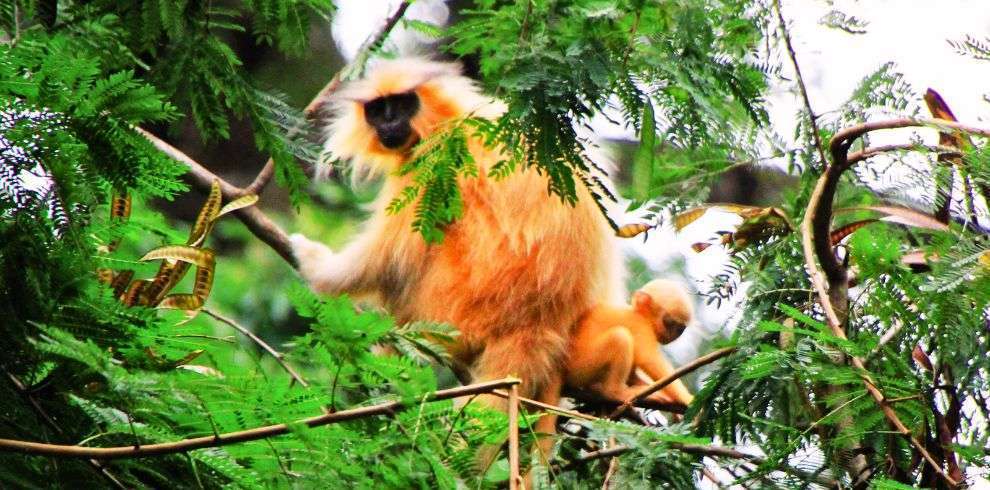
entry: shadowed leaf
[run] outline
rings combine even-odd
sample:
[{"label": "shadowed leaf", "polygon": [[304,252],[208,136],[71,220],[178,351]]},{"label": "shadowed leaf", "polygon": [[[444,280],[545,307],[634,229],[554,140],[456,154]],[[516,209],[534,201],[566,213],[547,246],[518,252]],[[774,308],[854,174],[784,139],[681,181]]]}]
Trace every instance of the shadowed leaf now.
[{"label": "shadowed leaf", "polygon": [[212,228],[213,224],[219,213],[222,198],[219,181],[214,181],[211,187],[210,193],[199,213],[190,234],[187,244],[193,246],[201,245]]}]

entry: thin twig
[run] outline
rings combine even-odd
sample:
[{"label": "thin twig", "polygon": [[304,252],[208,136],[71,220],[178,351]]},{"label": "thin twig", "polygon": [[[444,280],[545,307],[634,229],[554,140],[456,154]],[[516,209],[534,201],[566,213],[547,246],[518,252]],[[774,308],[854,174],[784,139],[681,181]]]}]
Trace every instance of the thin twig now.
[{"label": "thin twig", "polygon": [[869,147],[859,151],[849,154],[847,161],[849,165],[851,165],[872,157],[891,152],[902,151],[925,151],[945,156],[956,157],[962,156],[962,153],[957,149],[944,146],[935,146],[912,144],[891,144],[874,147]]},{"label": "thin twig", "polygon": [[[720,457],[747,461],[759,466],[764,464],[768,461],[760,456],[746,453],[730,448],[712,445],[701,445],[678,443],[670,443],[671,448],[690,454],[712,457]],[[613,447],[590,452],[564,465],[562,469],[569,469],[581,464],[600,459],[616,457],[634,449],[624,445],[618,445]],[[806,481],[811,481],[829,488],[841,488],[838,482],[819,474],[806,471],[787,465],[783,465],[776,468],[780,471],[796,476]]]},{"label": "thin twig", "polygon": [[701,367],[711,363],[728,355],[736,351],[738,347],[726,347],[712,352],[700,357],[689,363],[682,366],[666,377],[653,383],[645,388],[636,395],[628,400],[624,402],[611,413],[608,418],[613,419],[617,418],[632,406],[645,398],[675,381]]},{"label": "thin twig", "polygon": [[[379,31],[368,38],[358,50],[359,54],[354,61],[339,71],[335,75],[318,93],[305,108],[303,112],[307,120],[316,117],[330,95],[336,91],[342,83],[345,76],[355,72],[359,66],[364,64],[372,50],[383,43],[405,13],[412,2],[404,1],[398,6],[396,10],[386,21],[384,25]],[[270,157],[252,182],[241,191],[243,195],[252,194],[260,194],[270,181],[274,173],[274,160]],[[291,138],[298,134],[303,128],[293,127],[287,133],[286,137]]]},{"label": "thin twig", "polygon": [[284,355],[276,350],[255,334],[248,329],[240,325],[231,319],[221,315],[206,308],[202,308],[201,311],[221,322],[226,324],[246,336],[271,355],[293,379],[294,382],[298,382],[302,387],[308,387],[309,385],[295,369],[284,360]]},{"label": "thin twig", "polygon": [[[39,403],[20,379],[5,369],[3,371],[14,387],[28,402],[40,418],[59,435],[65,435],[63,430]],[[95,459],[90,458],[86,461],[92,468],[98,472],[105,478],[115,487],[119,489],[128,489],[104,464]]]},{"label": "thin twig", "polygon": [[[98,448],[72,445],[57,445],[9,439],[0,439],[0,451],[56,457],[110,459],[133,458],[173,454],[208,447],[218,447],[282,435],[292,432],[291,427],[304,425],[310,428],[377,415],[393,413],[406,407],[403,401],[392,401],[371,406],[363,407],[310,417],[290,423],[275,424],[244,430],[165,443],[147,444],[135,449],[134,445]],[[520,381],[514,377],[448,389],[434,392],[426,397],[426,401],[436,401],[489,392],[493,390],[517,385]]]},{"label": "thin twig", "polygon": [[[617,455],[610,458],[608,467],[605,474],[601,490],[609,490],[612,477],[617,473],[619,465],[619,459]],[[617,446],[615,436],[609,438],[608,445],[607,447],[613,447]]]},{"label": "thin twig", "polygon": [[519,467],[520,460],[519,447],[519,441],[518,418],[519,414],[518,385],[513,385],[509,388],[508,409],[509,451],[510,481],[509,484],[510,490],[517,490],[522,483]]},{"label": "thin twig", "polygon": [[812,108],[806,87],[796,56],[782,11],[781,7],[780,0],[775,0],[774,4],[777,15],[780,28],[780,32],[783,39],[791,61],[795,71],[797,83],[803,99],[803,102],[807,111],[816,148],[821,159],[822,168],[828,164],[817,121],[818,116],[814,112]]},{"label": "thin twig", "polygon": [[[519,396],[518,398],[519,402],[535,408],[539,408],[544,410],[553,412],[573,418],[587,420],[591,421],[595,420],[599,420],[599,418],[588,414],[567,409],[528,398]],[[507,392],[500,390],[493,390],[492,394],[506,399],[510,398]]]}]

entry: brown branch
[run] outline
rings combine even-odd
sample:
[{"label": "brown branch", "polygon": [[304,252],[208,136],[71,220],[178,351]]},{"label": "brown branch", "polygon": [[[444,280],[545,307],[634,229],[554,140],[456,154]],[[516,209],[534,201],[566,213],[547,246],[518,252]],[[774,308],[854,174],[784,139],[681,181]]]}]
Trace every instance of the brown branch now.
[{"label": "brown branch", "polygon": [[847,162],[850,166],[872,157],[891,152],[902,151],[925,151],[939,154],[941,156],[957,157],[962,155],[958,149],[944,146],[933,146],[913,144],[893,144],[874,147],[869,147],[859,151],[848,154]]},{"label": "brown branch", "polygon": [[[40,418],[59,435],[65,435],[63,430],[39,403],[20,379],[5,369],[2,370],[13,385],[17,392],[25,398]],[[105,478],[115,487],[119,489],[128,489],[104,464],[95,459],[90,458],[86,461],[92,468],[98,472]]]},{"label": "brown branch", "polygon": [[808,93],[796,56],[782,11],[781,7],[780,0],[775,0],[774,4],[780,28],[780,32],[785,44],[790,59],[795,70],[797,84],[801,93],[804,105],[807,111],[815,145],[822,163],[823,168],[829,164],[825,154],[824,147],[817,122],[818,117],[813,111]]},{"label": "brown branch", "polygon": [[[379,31],[368,38],[362,45],[354,61],[339,71],[335,75],[318,93],[305,108],[303,112],[305,117],[309,119],[316,117],[331,94],[337,90],[343,81],[345,74],[349,74],[365,63],[368,56],[375,47],[381,45],[394,28],[410,6],[411,2],[406,1],[401,3]],[[242,195],[253,194],[260,194],[270,181],[274,173],[274,160],[270,157],[252,182],[241,191]],[[291,138],[298,134],[303,128],[295,127],[288,131],[287,137]]]},{"label": "brown branch", "polygon": [[[194,186],[202,190],[209,189],[214,181],[219,181],[224,199],[230,200],[249,194],[259,194],[269,182],[274,173],[274,161],[270,158],[252,182],[244,188],[235,187],[219,177],[181,151],[152,134],[140,128],[134,129],[151,141],[158,149],[187,166],[190,170],[188,174]],[[318,112],[330,94],[338,88],[344,79],[366,62],[372,50],[383,42],[408,9],[412,2],[406,1],[401,3],[379,32],[364,43],[354,61],[340,70],[306,107],[303,113],[308,117],[312,117]],[[298,268],[298,263],[292,252],[292,247],[285,232],[274,223],[256,206],[238,209],[235,214],[253,234],[274,250],[294,268]],[[296,134],[300,129],[296,128],[289,131],[290,135]]]},{"label": "brown branch", "polygon": [[702,356],[689,363],[682,366],[663,379],[656,381],[642,390],[635,396],[624,402],[611,413],[608,418],[614,419],[621,415],[633,405],[643,400],[650,395],[663,388],[673,382],[705,365],[709,364],[730,354],[736,351],[737,347],[725,347]]},{"label": "brown branch", "polygon": [[[310,428],[377,415],[391,414],[406,407],[402,401],[392,401],[370,406],[357,408],[306,418],[290,423],[275,424],[250,429],[164,443],[97,448],[73,445],[57,445],[9,439],[0,439],[0,451],[4,451],[35,455],[72,458],[117,459],[155,456],[172,454],[209,447],[218,447],[282,435],[289,433],[292,426],[305,425]],[[489,392],[499,388],[505,388],[517,385],[520,381],[514,377],[437,391],[422,397],[423,401],[436,401]]]},{"label": "brown branch", "polygon": [[293,379],[294,382],[298,382],[302,387],[308,387],[309,385],[295,369],[284,360],[284,355],[273,348],[250,330],[238,324],[232,320],[206,308],[202,308],[201,311],[221,322],[226,324],[249,338],[272,356]]},{"label": "brown branch", "polygon": [[522,483],[519,467],[520,460],[519,447],[519,433],[518,426],[519,408],[518,385],[512,385],[509,389],[508,406],[509,454],[510,479],[509,484],[510,490],[517,490]]},{"label": "brown branch", "polygon": [[[832,139],[829,145],[832,161],[818,181],[811,197],[802,226],[802,243],[807,268],[813,285],[818,295],[830,329],[836,337],[846,340],[845,323],[848,306],[846,271],[832,252],[829,235],[832,213],[832,205],[841,174],[853,165],[848,151],[854,141],[865,134],[874,130],[914,127],[948,128],[972,134],[990,137],[990,130],[939,119],[920,119],[903,118],[865,123],[841,130]],[[959,483],[945,472],[919,439],[902,422],[869,373],[863,361],[856,356],[850,356],[850,362],[856,368],[865,387],[884,415],[900,434],[908,439],[922,457],[950,487],[956,487]],[[869,152],[865,150],[859,153],[861,161]],[[821,264],[822,272],[818,268],[816,259]]]},{"label": "brown branch", "polygon": [[[250,206],[233,212],[251,232],[279,254],[286,261],[294,268],[298,268],[298,263],[293,254],[291,244],[286,233],[256,206]],[[202,189],[209,189],[214,181],[219,181],[222,195],[225,200],[232,200],[244,194],[243,190],[226,182],[184,153],[156,136],[140,128],[133,128],[147,139],[157,148],[170,157],[186,165],[189,169],[188,175],[195,187]]]}]

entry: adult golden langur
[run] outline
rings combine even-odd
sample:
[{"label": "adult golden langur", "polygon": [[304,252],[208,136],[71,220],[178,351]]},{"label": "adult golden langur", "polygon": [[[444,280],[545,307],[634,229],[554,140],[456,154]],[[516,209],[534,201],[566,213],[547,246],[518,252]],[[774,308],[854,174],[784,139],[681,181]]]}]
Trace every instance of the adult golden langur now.
[{"label": "adult golden langur", "polygon": [[[461,75],[457,65],[421,59],[400,59],[381,63],[363,79],[344,88],[336,96],[336,118],[329,127],[326,150],[333,159],[349,161],[359,175],[384,175],[384,185],[362,232],[339,252],[297,234],[291,238],[301,274],[316,291],[331,294],[345,293],[375,297],[400,322],[424,320],[450,323],[461,332],[448,348],[457,363],[469,370],[475,382],[511,376],[522,378],[521,395],[556,404],[572,328],[580,316],[601,298],[618,298],[621,293],[621,262],[611,241],[612,231],[587,190],[579,186],[577,204],[573,206],[548,193],[548,178],[525,166],[498,181],[487,176],[489,168],[506,157],[499,148],[486,147],[467,125],[468,148],[479,170],[479,177],[459,177],[458,183],[463,202],[463,216],[445,228],[442,243],[427,244],[413,229],[414,204],[390,215],[387,205],[411,182],[412,176],[396,172],[417,153],[416,143],[464,117],[497,118],[505,107],[482,94],[471,80]],[[500,407],[502,402],[487,398],[486,402]],[[543,421],[542,430],[552,431]]]}]

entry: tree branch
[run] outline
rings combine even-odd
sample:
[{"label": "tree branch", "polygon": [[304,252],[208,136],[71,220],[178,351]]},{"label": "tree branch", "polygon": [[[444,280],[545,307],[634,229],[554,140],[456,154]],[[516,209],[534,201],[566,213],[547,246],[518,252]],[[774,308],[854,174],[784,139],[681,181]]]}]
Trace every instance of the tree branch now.
[{"label": "tree branch", "polygon": [[[100,448],[71,445],[57,445],[9,439],[0,439],[0,451],[5,451],[33,455],[73,458],[113,459],[146,457],[172,454],[209,447],[217,447],[287,434],[291,431],[290,426],[305,425],[310,428],[377,415],[393,413],[407,407],[402,401],[392,401],[370,406],[357,408],[306,418],[290,423],[276,424],[238,431],[182,440],[173,442]],[[489,392],[496,389],[512,387],[518,384],[520,380],[513,378],[491,381],[437,391],[417,399],[425,401],[436,401]]]},{"label": "tree branch", "polygon": [[725,347],[702,356],[689,363],[682,366],[663,379],[656,381],[642,390],[635,396],[624,402],[611,413],[608,418],[614,419],[621,415],[632,406],[652,394],[684,376],[702,367],[726,356],[736,351],[738,347]]},{"label": "tree branch", "polygon": [[284,360],[284,355],[273,348],[253,332],[242,326],[230,319],[212,311],[206,308],[200,308],[201,311],[221,322],[226,324],[249,338],[272,356],[293,379],[294,382],[298,382],[303,387],[308,387],[309,385],[295,369]]},{"label": "tree branch", "polygon": [[[252,182],[244,188],[235,187],[219,177],[181,151],[152,134],[140,128],[134,129],[151,141],[158,149],[187,166],[190,170],[188,174],[194,186],[202,190],[208,190],[214,181],[220,181],[222,194],[225,200],[232,200],[247,194],[259,194],[269,182],[274,173],[274,161],[270,158]],[[341,69],[304,109],[304,114],[308,117],[313,117],[320,110],[330,94],[337,90],[344,79],[356,72],[364,65],[374,48],[381,44],[394,28],[410,6],[411,1],[403,1],[388,19],[380,31],[365,42],[354,61]],[[237,210],[235,214],[252,233],[275,251],[294,268],[298,268],[298,263],[292,252],[292,248],[286,233],[266,216],[256,205]],[[290,135],[296,134],[300,129],[289,130]]]},{"label": "tree branch", "polygon": [[[48,425],[58,434],[64,435],[64,431],[47,412],[34,397],[20,379],[5,369],[3,371],[14,387],[28,402],[37,414]],[[102,463],[95,459],[90,458],[86,461],[92,468],[98,472],[112,484],[116,488],[124,490],[128,488]]]},{"label": "tree branch", "polygon": [[[892,120],[869,122],[844,129],[835,134],[829,145],[832,161],[818,181],[811,197],[802,226],[802,244],[810,277],[824,311],[830,329],[836,337],[846,340],[845,323],[848,307],[846,272],[833,253],[829,237],[829,229],[832,217],[832,204],[841,175],[855,163],[870,156],[869,149],[849,155],[848,151],[854,141],[865,134],[874,130],[914,127],[947,128],[990,138],[990,130],[939,119],[920,119],[902,118]],[[920,440],[906,427],[867,370],[863,361],[856,356],[850,356],[850,362],[856,368],[865,387],[884,415],[900,434],[905,437],[932,468],[950,487],[956,487],[959,483],[945,472]],[[822,267],[822,272],[818,268],[815,258]]]},{"label": "tree branch", "polygon": [[781,8],[780,0],[775,0],[774,4],[780,28],[780,32],[785,44],[790,59],[795,70],[797,84],[801,93],[804,105],[807,111],[812,131],[812,135],[823,167],[828,165],[828,161],[825,154],[824,147],[817,122],[818,117],[814,112],[811,105],[810,100],[791,40]]},{"label": "tree branch", "polygon": [[[353,62],[339,71],[318,93],[305,108],[303,112],[308,119],[316,117],[331,94],[337,90],[343,81],[345,76],[350,76],[358,67],[363,66],[371,52],[376,48],[381,45],[404,15],[411,4],[411,1],[403,1],[386,21],[382,28],[366,40],[358,51],[358,55]],[[274,160],[270,157],[252,182],[241,191],[242,195],[253,194],[260,194],[270,181],[274,173]],[[298,134],[301,128],[292,128],[286,136],[290,138]]]},{"label": "tree branch", "polygon": [[[279,254],[286,261],[294,268],[298,268],[298,263],[293,254],[291,244],[286,233],[256,206],[250,206],[236,210],[233,214],[239,218],[251,232]],[[214,181],[219,181],[224,200],[232,200],[244,195],[244,190],[234,186],[219,177],[181,151],[147,131],[140,128],[134,128],[162,152],[174,159],[186,165],[189,169],[188,175],[195,187],[204,190],[209,189]]]}]

